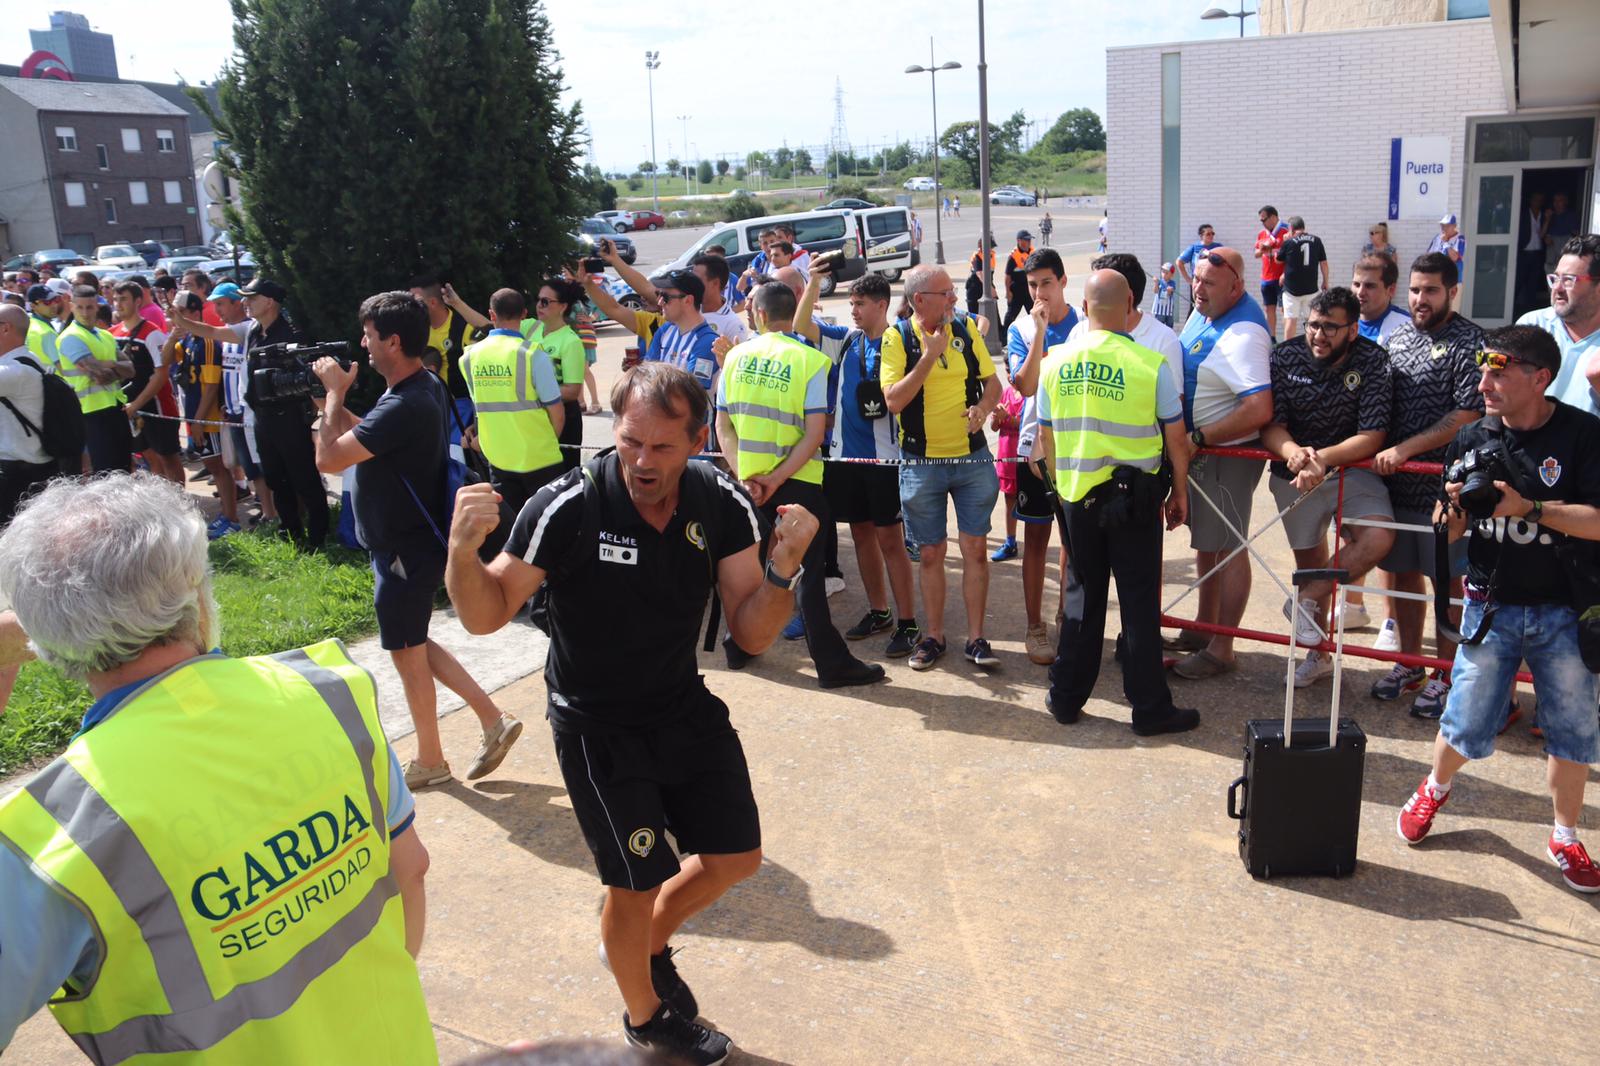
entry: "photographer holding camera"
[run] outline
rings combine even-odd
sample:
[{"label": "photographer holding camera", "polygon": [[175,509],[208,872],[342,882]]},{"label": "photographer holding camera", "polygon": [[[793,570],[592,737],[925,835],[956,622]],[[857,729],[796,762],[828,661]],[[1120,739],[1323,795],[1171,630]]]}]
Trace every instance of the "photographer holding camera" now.
[{"label": "photographer holding camera", "polygon": [[1448,800],[1454,776],[1470,760],[1488,757],[1507,718],[1507,697],[1521,661],[1528,661],[1539,697],[1538,720],[1544,736],[1555,823],[1546,849],[1569,887],[1583,893],[1600,893],[1600,873],[1576,836],[1589,765],[1600,760],[1600,728],[1596,712],[1600,683],[1594,672],[1600,647],[1587,638],[1579,616],[1596,601],[1577,590],[1594,582],[1595,541],[1600,541],[1600,469],[1591,459],[1600,452],[1600,419],[1544,395],[1561,366],[1560,350],[1550,334],[1528,325],[1489,330],[1477,358],[1487,417],[1462,429],[1447,450],[1444,500],[1437,507],[1435,519],[1447,522],[1451,541],[1468,537],[1466,600],[1450,689],[1434,749],[1432,771],[1399,813],[1397,827],[1402,838],[1414,846],[1427,836],[1437,811]]},{"label": "photographer holding camera", "polygon": [[260,396],[256,372],[264,367],[258,352],[268,346],[298,342],[299,332],[283,314],[282,305],[288,293],[279,285],[258,275],[239,291],[249,317],[239,324],[214,327],[175,309],[171,324],[175,330],[221,342],[245,344],[247,375],[245,402],[255,414],[254,428],[261,469],[272,496],[283,530],[301,547],[311,551],[322,547],[328,531],[329,513],[326,490],[318,471],[310,428],[314,415],[309,399],[303,395],[290,398]]}]

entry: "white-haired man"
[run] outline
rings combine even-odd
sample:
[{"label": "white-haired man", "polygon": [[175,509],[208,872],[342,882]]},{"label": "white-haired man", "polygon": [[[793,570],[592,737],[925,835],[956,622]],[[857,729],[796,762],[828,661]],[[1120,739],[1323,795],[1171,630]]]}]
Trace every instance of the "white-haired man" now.
[{"label": "white-haired man", "polygon": [[57,481],[23,506],[0,540],[0,586],[16,611],[0,617],[0,666],[13,667],[32,648],[67,676],[86,681],[95,699],[67,750],[0,804],[0,1046],[47,1002],[66,1034],[96,1063],[180,1052],[196,1062],[438,1062],[414,957],[422,942],[427,855],[413,827],[413,801],[379,723],[374,683],[333,640],[276,655],[236,659],[220,653],[203,516],[178,486],[149,475],[114,474],[84,482]]}]

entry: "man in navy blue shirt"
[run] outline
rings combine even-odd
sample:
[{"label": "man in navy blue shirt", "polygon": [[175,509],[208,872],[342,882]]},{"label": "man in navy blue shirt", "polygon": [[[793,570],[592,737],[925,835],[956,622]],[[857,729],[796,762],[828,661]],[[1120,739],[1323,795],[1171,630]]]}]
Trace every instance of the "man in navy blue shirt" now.
[{"label": "man in navy blue shirt", "polygon": [[327,390],[321,424],[315,438],[317,468],[324,473],[339,473],[354,467],[350,479],[358,538],[370,549],[375,579],[375,603],[381,646],[389,651],[404,688],[416,732],[419,755],[404,768],[407,785],[416,788],[445,783],[453,776],[443,754],[437,724],[435,679],[462,697],[478,717],[485,737],[467,777],[480,778],[496,768],[521,731],[521,723],[499,709],[448,650],[428,638],[434,597],[443,582],[447,546],[442,529],[451,501],[446,499],[447,405],[451,402],[443,384],[421,365],[428,343],[428,312],[422,301],[404,291],[370,296],[360,308],[364,347],[389,387],[365,418],[358,420],[344,406],[346,395],[358,376],[359,364],[343,367],[331,357],[318,360],[312,368]]}]

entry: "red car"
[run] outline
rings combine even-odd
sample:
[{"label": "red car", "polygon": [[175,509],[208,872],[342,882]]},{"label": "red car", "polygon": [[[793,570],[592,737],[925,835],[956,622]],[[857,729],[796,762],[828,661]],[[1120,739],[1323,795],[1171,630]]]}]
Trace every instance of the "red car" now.
[{"label": "red car", "polygon": [[644,229],[652,231],[665,227],[665,217],[658,212],[647,210],[629,212],[628,228],[632,230]]}]

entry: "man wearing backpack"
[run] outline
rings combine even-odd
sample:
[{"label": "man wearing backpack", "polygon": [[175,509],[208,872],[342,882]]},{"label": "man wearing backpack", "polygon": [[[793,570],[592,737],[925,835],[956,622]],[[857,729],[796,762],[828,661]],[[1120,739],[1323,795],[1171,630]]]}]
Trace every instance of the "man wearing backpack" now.
[{"label": "man wearing backpack", "polygon": [[405,291],[370,296],[360,307],[363,345],[388,388],[364,419],[358,419],[343,406],[360,364],[343,367],[334,358],[320,358],[312,368],[327,390],[321,424],[314,438],[317,468],[328,475],[348,470],[357,536],[370,551],[375,580],[375,606],[381,646],[389,652],[401,679],[417,735],[418,755],[403,769],[407,785],[413,789],[446,783],[453,777],[442,750],[437,721],[435,679],[462,697],[480,720],[484,741],[466,776],[472,781],[494,770],[521,732],[521,722],[501,711],[448,650],[428,638],[434,596],[442,583],[445,561],[447,420],[450,397],[444,385],[421,365],[428,346],[428,312],[423,302]]},{"label": "man wearing backpack", "polygon": [[7,410],[0,413],[0,526],[10,522],[21,498],[60,472],[60,467],[44,449],[42,434],[28,429],[42,426],[44,421],[44,376],[27,347],[28,315],[21,307],[0,304],[0,402]]}]

